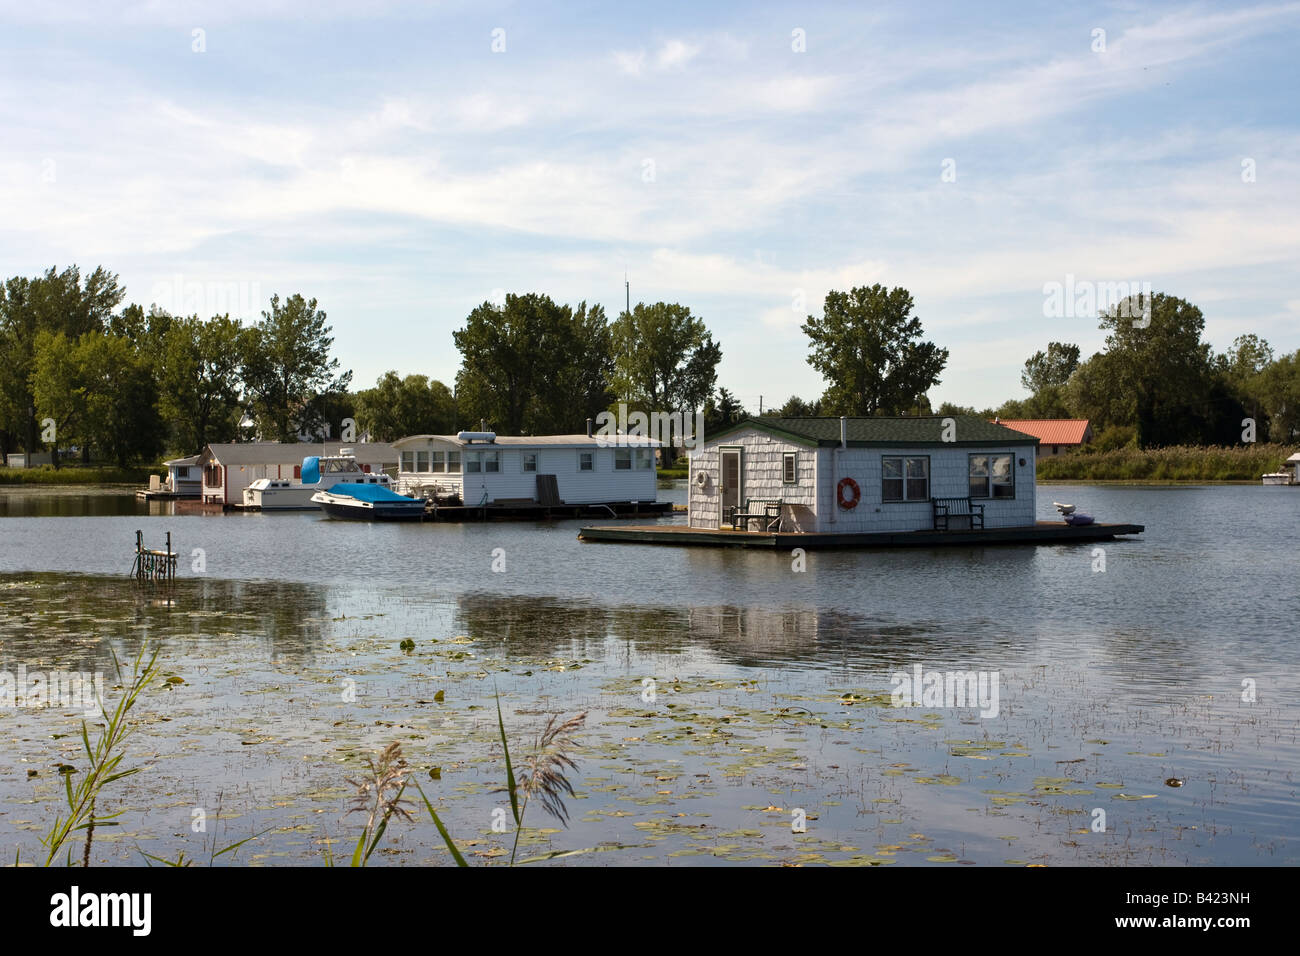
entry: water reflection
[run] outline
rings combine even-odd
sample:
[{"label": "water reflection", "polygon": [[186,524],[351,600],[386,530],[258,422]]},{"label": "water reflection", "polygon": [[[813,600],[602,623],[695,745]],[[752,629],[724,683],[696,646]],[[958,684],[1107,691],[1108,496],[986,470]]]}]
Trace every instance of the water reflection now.
[{"label": "water reflection", "polygon": [[164,646],[166,655],[179,656],[252,635],[265,651],[267,660],[292,666],[311,664],[328,620],[326,589],[296,582],[248,582],[213,579],[181,579],[169,585],[141,584],[126,575],[119,579],[92,576],[37,574],[33,575],[0,575],[0,662],[6,668],[35,661],[67,668],[112,670],[114,649],[120,658],[134,656],[144,644]]}]

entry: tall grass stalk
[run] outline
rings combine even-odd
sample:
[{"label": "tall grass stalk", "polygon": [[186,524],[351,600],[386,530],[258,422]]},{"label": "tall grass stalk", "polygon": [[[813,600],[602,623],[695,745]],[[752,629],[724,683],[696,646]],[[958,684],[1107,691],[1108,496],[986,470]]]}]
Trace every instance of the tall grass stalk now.
[{"label": "tall grass stalk", "polygon": [[88,770],[80,776],[74,788],[73,777],[79,775],[74,771],[65,772],[64,781],[67,815],[60,814],[42,841],[47,850],[46,866],[50,866],[61,851],[67,848],[67,863],[71,865],[71,841],[75,834],[84,830],[85,844],[82,859],[83,865],[89,865],[95,827],[116,826],[114,819],[123,812],[97,816],[95,808],[98,798],[109,784],[138,772],[140,768],[118,769],[125,755],[124,744],[135,728],[128,721],[128,714],[143,691],[158,678],[157,649],[145,660],[146,648],[141,646],[128,676],[114,652],[113,659],[119,682],[124,685],[124,691],[113,713],[101,727],[95,743],[91,743],[86,722],[82,721],[81,734]]}]

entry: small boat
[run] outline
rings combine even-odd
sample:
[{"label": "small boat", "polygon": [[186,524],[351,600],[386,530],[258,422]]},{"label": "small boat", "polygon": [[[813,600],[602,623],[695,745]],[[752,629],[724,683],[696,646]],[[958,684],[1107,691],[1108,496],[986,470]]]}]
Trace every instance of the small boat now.
[{"label": "small boat", "polygon": [[1089,515],[1077,512],[1077,507],[1072,504],[1068,504],[1057,502],[1052,502],[1057,510],[1063,515],[1065,523],[1072,526],[1084,526],[1094,524],[1094,518]]},{"label": "small boat", "polygon": [[1262,478],[1262,484],[1267,486],[1271,485],[1288,486],[1300,485],[1300,453],[1296,453],[1286,460],[1278,471],[1264,474]]},{"label": "small boat", "polygon": [[380,484],[345,483],[336,485],[329,489],[316,492],[311,500],[332,517],[346,519],[375,520],[418,520],[423,517],[426,501],[401,495]]},{"label": "small boat", "polygon": [[342,449],[339,455],[321,457],[313,456],[304,458],[300,471],[301,479],[259,479],[244,489],[243,504],[245,508],[265,511],[278,510],[317,510],[320,506],[313,501],[313,495],[322,490],[344,484],[361,484],[387,487],[391,485],[390,476],[380,473],[370,474],[358,463],[351,449]]}]

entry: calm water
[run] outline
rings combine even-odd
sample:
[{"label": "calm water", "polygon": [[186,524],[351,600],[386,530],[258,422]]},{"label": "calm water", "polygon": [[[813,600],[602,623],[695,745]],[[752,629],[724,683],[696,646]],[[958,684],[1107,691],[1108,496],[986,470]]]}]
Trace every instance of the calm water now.
[{"label": "calm water", "polygon": [[[1300,863],[1296,807],[1300,493],[1287,487],[1047,487],[1040,490],[1040,518],[1054,518],[1051,500],[1071,501],[1101,519],[1146,524],[1144,536],[1100,545],[810,553],[800,573],[789,555],[579,543],[580,522],[392,525],[336,522],[315,514],[235,515],[180,513],[117,493],[0,488],[0,668],[111,670],[111,657],[157,641],[168,672],[185,681],[149,695],[127,762],[146,768],[112,793],[124,826],[96,841],[96,863],[138,863],[141,851],[171,857],[273,828],[242,848],[236,862],[321,862],[327,846],[346,856],[362,820],[343,815],[363,756],[399,739],[424,788],[475,862],[500,862],[512,836],[492,831],[503,771],[492,695],[499,690],[513,749],[522,754],[549,714],[586,711],[569,829],[530,809],[527,852],[602,849],[575,862],[914,864]],[[78,764],[72,711],[0,708],[0,731],[11,759],[0,769],[0,846],[33,858],[59,800],[58,763]],[[1000,698],[995,718],[968,707],[890,707],[891,673],[914,667],[997,673]],[[136,587],[127,577],[136,528],[156,547],[168,530],[184,560],[175,592]],[[380,863],[446,862],[436,831],[425,821],[392,826]],[[190,827],[196,808],[211,821],[206,836]],[[682,487],[660,493],[682,502]]]}]

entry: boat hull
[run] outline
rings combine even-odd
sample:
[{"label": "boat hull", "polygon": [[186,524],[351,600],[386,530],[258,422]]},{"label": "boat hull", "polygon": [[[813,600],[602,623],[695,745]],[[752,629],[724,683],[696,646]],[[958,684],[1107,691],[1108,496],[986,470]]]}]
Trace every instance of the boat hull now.
[{"label": "boat hull", "polygon": [[425,506],[422,500],[404,498],[371,501],[359,499],[345,494],[334,494],[330,492],[318,492],[312,500],[331,517],[347,520],[388,521],[403,521],[420,520],[424,517]]}]

